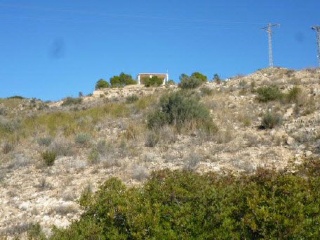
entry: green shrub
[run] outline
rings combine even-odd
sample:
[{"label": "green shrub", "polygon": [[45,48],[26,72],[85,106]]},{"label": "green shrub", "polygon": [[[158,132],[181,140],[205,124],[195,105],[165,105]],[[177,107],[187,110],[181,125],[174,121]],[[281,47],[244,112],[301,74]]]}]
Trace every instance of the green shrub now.
[{"label": "green shrub", "polygon": [[114,76],[110,79],[110,83],[112,87],[123,87],[127,85],[131,85],[136,84],[136,82],[132,77],[131,75],[127,74],[126,74],[122,72],[119,76]]},{"label": "green shrub", "polygon": [[41,154],[42,158],[43,159],[46,166],[51,166],[53,165],[57,155],[58,154],[54,151],[50,151],[48,150],[46,151]]},{"label": "green shrub", "polygon": [[260,127],[262,129],[271,129],[281,124],[282,120],[281,116],[278,114],[271,112],[268,111],[263,117],[262,120]]},{"label": "green shrub", "polygon": [[[143,186],[128,189],[120,180],[113,178],[106,181],[95,194],[88,190],[82,194],[80,201],[84,212],[79,220],[75,221],[66,229],[54,229],[50,239],[192,239],[319,239],[320,233],[318,224],[320,220],[320,194],[318,190],[320,185],[319,170],[319,159],[307,161],[294,173],[283,171],[278,172],[258,168],[252,176],[242,175],[236,177],[228,175],[223,176],[212,173],[200,174],[190,171],[175,171],[163,170],[154,172]],[[192,168],[198,161],[197,157],[192,157]]]},{"label": "green shrub", "polygon": [[174,80],[171,79],[167,81],[167,85],[175,85],[175,84]]},{"label": "green shrub", "polygon": [[221,84],[222,81],[219,75],[218,74],[214,74],[213,79],[212,81],[218,84]]},{"label": "green shrub", "polygon": [[183,74],[180,76],[180,80],[179,87],[182,89],[194,89],[200,86],[204,83],[202,80],[195,77],[190,76]]},{"label": "green shrub", "polygon": [[301,88],[295,86],[294,88],[293,86],[293,88],[289,90],[289,92],[285,95],[287,102],[292,103],[298,103],[300,95],[302,94],[302,92]]},{"label": "green shrub", "polygon": [[257,99],[261,102],[265,102],[277,100],[281,100],[283,97],[283,95],[279,88],[276,86],[268,86],[264,87],[261,87],[256,90],[257,94],[258,94]]},{"label": "green shrub", "polygon": [[101,80],[98,80],[95,86],[95,88],[96,90],[110,87],[110,84],[106,81],[103,79],[99,79]]},{"label": "green shrub", "polygon": [[163,83],[163,79],[160,78],[156,76],[152,76],[151,78],[143,78],[142,81],[146,87],[148,87],[155,86],[153,87],[161,86]]},{"label": "green shrub", "polygon": [[198,79],[202,82],[204,83],[208,81],[207,76],[199,72],[193,72],[191,75],[192,78],[194,78]]},{"label": "green shrub", "polygon": [[9,97],[6,99],[17,99],[21,100],[26,99],[24,97],[17,95]]},{"label": "green shrub", "polygon": [[159,104],[159,110],[152,113],[148,116],[148,129],[156,129],[167,124],[175,126],[179,130],[188,124],[192,124],[198,127],[204,124],[208,124],[208,119],[210,119],[209,111],[204,105],[200,103],[198,99],[190,94],[180,91],[178,91],[161,97]]},{"label": "green shrub", "polygon": [[100,155],[97,149],[95,149],[95,148],[91,150],[88,156],[88,163],[91,164],[95,164],[99,162],[100,156]]},{"label": "green shrub", "polygon": [[68,98],[64,99],[62,104],[60,105],[63,106],[67,106],[72,105],[81,104],[83,100],[84,99],[80,98],[66,97]]},{"label": "green shrub", "polygon": [[203,95],[211,96],[213,93],[213,89],[206,87],[202,87],[200,90]]},{"label": "green shrub", "polygon": [[158,143],[160,138],[158,133],[154,131],[151,131],[147,133],[145,141],[145,146],[148,147],[155,147],[157,143]]},{"label": "green shrub", "polygon": [[49,136],[47,137],[42,137],[37,140],[38,144],[41,146],[47,146],[47,147],[51,144],[53,139],[51,139],[53,138]]},{"label": "green shrub", "polygon": [[139,100],[139,97],[137,95],[133,94],[134,95],[131,95],[127,97],[126,98],[126,103],[133,103]]},{"label": "green shrub", "polygon": [[89,134],[85,133],[80,133],[76,135],[75,138],[75,143],[80,146],[88,146],[90,142],[91,137],[90,136]]},{"label": "green shrub", "polygon": [[2,132],[4,134],[11,134],[17,131],[20,127],[20,122],[15,120],[11,120],[4,118],[0,118],[0,133]]},{"label": "green shrub", "polygon": [[14,148],[14,144],[10,142],[5,142],[2,147],[2,152],[3,154],[7,154],[13,150]]},{"label": "green shrub", "polygon": [[29,240],[43,240],[47,239],[44,232],[43,231],[39,223],[34,223],[36,224],[31,224],[31,225],[28,230],[27,232],[27,236]]}]

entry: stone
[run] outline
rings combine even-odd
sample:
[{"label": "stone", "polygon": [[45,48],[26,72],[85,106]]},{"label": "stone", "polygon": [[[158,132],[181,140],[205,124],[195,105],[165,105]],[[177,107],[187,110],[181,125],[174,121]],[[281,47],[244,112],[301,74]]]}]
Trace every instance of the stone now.
[{"label": "stone", "polygon": [[295,139],[289,136],[286,141],[287,145],[292,146],[295,144]]}]

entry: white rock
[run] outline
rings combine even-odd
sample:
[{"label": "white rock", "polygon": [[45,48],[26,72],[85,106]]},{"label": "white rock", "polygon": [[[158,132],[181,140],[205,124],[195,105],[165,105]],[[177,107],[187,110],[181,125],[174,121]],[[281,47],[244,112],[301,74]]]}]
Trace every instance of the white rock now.
[{"label": "white rock", "polygon": [[310,157],[313,153],[310,151],[306,151],[305,154],[306,157]]},{"label": "white rock", "polygon": [[289,136],[286,141],[287,145],[292,146],[295,144],[295,139]]}]

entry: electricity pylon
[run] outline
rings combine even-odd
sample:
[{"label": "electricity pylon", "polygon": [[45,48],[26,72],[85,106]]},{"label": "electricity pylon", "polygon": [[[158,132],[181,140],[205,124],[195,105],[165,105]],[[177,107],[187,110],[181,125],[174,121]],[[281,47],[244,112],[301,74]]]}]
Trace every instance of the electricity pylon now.
[{"label": "electricity pylon", "polygon": [[319,67],[320,67],[320,26],[314,26],[313,25],[312,30],[315,30],[317,34],[317,55]]},{"label": "electricity pylon", "polygon": [[273,34],[272,29],[273,27],[280,26],[280,24],[272,24],[270,23],[265,27],[261,29],[267,30],[266,31],[268,34],[268,39],[269,55],[269,67],[272,68],[273,66],[273,57],[272,40],[272,32]]}]

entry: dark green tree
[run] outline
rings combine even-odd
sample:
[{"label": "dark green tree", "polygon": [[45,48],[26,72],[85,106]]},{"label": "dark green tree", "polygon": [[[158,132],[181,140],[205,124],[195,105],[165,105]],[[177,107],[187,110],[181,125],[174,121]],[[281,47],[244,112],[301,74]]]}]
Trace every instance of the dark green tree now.
[{"label": "dark green tree", "polygon": [[122,72],[119,76],[113,76],[110,80],[111,86],[114,87],[123,87],[127,85],[131,85],[136,84],[136,82],[132,77],[131,75],[127,74],[126,74]]},{"label": "dark green tree", "polygon": [[95,88],[96,90],[106,88],[108,88],[110,85],[108,82],[103,79],[99,79],[101,80],[98,80],[95,86]]},{"label": "dark green tree", "polygon": [[208,81],[207,76],[199,72],[195,72],[191,74],[191,77],[194,78],[198,79],[202,82],[204,83]]},{"label": "dark green tree", "polygon": [[214,82],[218,84],[222,83],[221,82],[221,79],[219,75],[217,74],[218,73],[214,74],[213,78],[213,82]]}]

